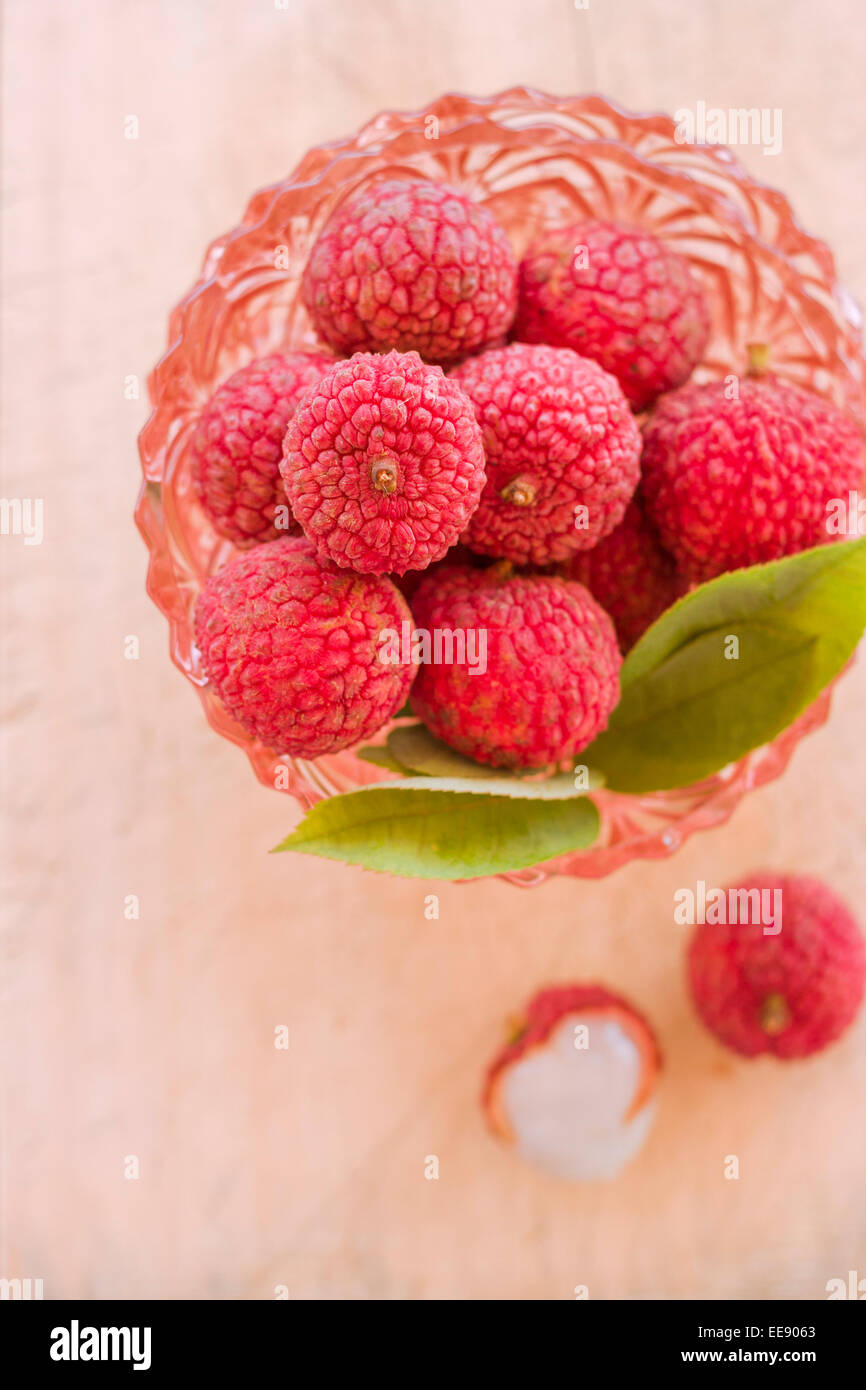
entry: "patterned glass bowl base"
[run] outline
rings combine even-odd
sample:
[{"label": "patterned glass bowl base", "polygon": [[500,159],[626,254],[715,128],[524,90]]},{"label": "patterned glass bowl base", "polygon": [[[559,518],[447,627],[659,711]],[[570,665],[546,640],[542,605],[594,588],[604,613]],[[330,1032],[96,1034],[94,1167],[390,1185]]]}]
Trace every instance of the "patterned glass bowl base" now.
[{"label": "patterned glass bowl base", "polygon": [[[518,256],[545,226],[592,217],[611,218],[656,231],[688,258],[706,288],[713,310],[713,332],[696,380],[743,372],[749,342],[769,342],[774,370],[834,400],[861,421],[866,417],[866,398],[858,311],[838,282],[830,249],[801,231],[784,196],[751,180],[726,149],[677,143],[673,120],[663,115],[629,115],[599,97],[559,99],[519,87],[487,100],[448,95],[418,113],[382,113],[351,138],[312,149],[288,179],[254,195],[239,226],[211,244],[199,280],[169,317],[169,348],[148,379],[153,410],[139,441],[144,480],[136,509],[136,520],[150,551],[146,590],[169,621],[171,659],[197,688],[211,727],[244,749],[259,780],[309,806],[318,800],[389,776],[348,751],[311,762],[280,756],[253,740],[229,717],[207,684],[192,633],[196,597],[206,577],[234,552],[210,527],[192,488],[189,443],[198,413],[219,382],[253,358],[283,347],[312,348],[317,344],[299,294],[300,277],[311,245],[335,206],[360,185],[383,176],[422,176],[449,183],[489,206],[508,232]],[[595,847],[504,878],[516,884],[531,886],[554,874],[599,878],[635,858],[665,858],[696,831],[724,823],[746,792],[781,775],[800,739],[827,719],[831,695],[827,692],[772,744],[756,750],[718,774],[680,791],[638,796],[598,793],[602,825]]]}]

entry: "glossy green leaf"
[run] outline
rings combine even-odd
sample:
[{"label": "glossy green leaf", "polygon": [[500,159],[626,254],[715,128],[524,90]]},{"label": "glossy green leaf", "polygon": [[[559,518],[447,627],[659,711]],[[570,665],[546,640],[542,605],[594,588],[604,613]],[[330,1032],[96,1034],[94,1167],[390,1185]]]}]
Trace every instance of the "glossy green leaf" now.
[{"label": "glossy green leaf", "polygon": [[399,762],[389,751],[387,747],[370,745],[354,750],[356,756],[362,760],[371,764],[400,774],[404,774],[411,771]]},{"label": "glossy green leaf", "polygon": [[[522,793],[490,794],[473,785],[465,791],[431,787],[427,778],[384,783],[321,801],[310,809],[299,826],[277,847],[277,851],[298,851],[406,876],[451,879],[464,879],[517,870],[590,845],[598,834],[599,816],[593,801],[572,791],[555,799]],[[515,787],[541,784],[525,784],[514,778]]]},{"label": "glossy green leaf", "polygon": [[388,751],[402,766],[415,772],[437,777],[456,777],[486,779],[501,778],[505,775],[501,770],[481,764],[460,754],[438,739],[422,723],[400,726],[391,732],[387,741]]},{"label": "glossy green leaf", "polygon": [[770,564],[723,575],[693,591],[667,612],[647,632],[626,659],[621,672],[622,696],[606,731],[581,756],[603,772],[610,789],[637,793],[680,787],[710,775],[752,749],[770,741],[805,710],[848,661],[866,625],[866,539],[815,548]]}]

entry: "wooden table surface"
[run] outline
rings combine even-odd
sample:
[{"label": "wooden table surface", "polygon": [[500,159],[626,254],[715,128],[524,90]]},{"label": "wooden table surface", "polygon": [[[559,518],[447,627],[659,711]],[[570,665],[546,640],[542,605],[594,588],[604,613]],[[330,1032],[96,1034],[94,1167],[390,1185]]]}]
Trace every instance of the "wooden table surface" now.
[{"label": "wooden table surface", "polygon": [[[520,81],[560,93],[599,89],[633,110],[708,105],[782,109],[783,152],[740,151],[755,175],[788,191],[804,225],[834,246],[843,280],[866,301],[865,19],[861,0],[730,0],[721,6],[665,0],[472,0],[285,0],[82,0],[3,3],[3,496],[44,498],[44,543],[2,536],[4,837],[0,1275],[43,1278],[45,1296],[271,1298],[277,1286],[316,1299],[570,1299],[579,1284],[594,1298],[824,1298],[827,1279],[866,1271],[864,1100],[866,1017],[827,1055],[798,1065],[737,1061],[695,1025],[680,975],[685,928],[673,925],[673,891],[701,879],[719,885],[761,865],[822,873],[865,914],[863,660],[840,686],[831,725],[801,745],[784,780],[749,798],[726,828],[694,839],[673,860],[632,866],[604,883],[557,881],[527,894],[498,881],[462,886],[392,879],[310,858],[266,854],[298,816],[293,803],[258,786],[241,754],[208,730],[195,697],[168,661],[165,622],[144,596],[145,552],[131,524],[144,400],[127,399],[126,378],[144,376],[163,348],[167,311],[195,278],[206,242],[235,222],[251,190],[284,176],[310,144],[348,133],[380,107],[416,107],[449,88],[485,94]],[[656,1023],[668,1060],[659,1119],[644,1153],[614,1185],[573,1188],[534,1173],[488,1139],[475,1104],[480,1074],[509,1014],[541,982],[599,978],[632,996]],[[440,894],[440,920],[424,919],[427,892]],[[126,637],[140,639],[140,660],[124,659]],[[429,1154],[439,1156],[439,1181],[424,1179]],[[738,1181],[723,1176],[729,1154],[741,1160]],[[278,1026],[289,1027],[288,1050],[273,1047]],[[124,915],[129,894],[141,901],[138,920]],[[125,139],[127,117],[138,117],[138,140]]]}]

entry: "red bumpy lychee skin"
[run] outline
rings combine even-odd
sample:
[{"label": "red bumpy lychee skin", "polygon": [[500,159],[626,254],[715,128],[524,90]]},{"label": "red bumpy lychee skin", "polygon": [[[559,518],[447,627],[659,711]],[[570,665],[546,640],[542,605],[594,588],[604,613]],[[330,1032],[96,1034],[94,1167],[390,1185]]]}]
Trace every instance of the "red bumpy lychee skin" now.
[{"label": "red bumpy lychee skin", "polygon": [[540,566],[565,559],[575,551],[590,548],[619,523],[639,480],[640,434],[616,380],[599,366],[567,349],[515,343],[468,360],[452,374],[470,397],[482,428],[487,464],[487,485],[462,540],[471,550],[520,564]]},{"label": "red bumpy lychee skin", "polygon": [[[737,910],[737,918],[748,917],[748,923],[722,925],[709,922],[697,926],[688,949],[688,972],[694,1003],[703,1022],[725,1045],[749,1058],[766,1052],[783,1059],[801,1058],[821,1050],[845,1032],[859,1010],[866,982],[866,944],[858,926],[845,904],[821,881],[812,877],[757,874],[737,885],[738,890],[767,893],[765,910],[757,906]],[[764,928],[772,913],[775,890],[781,890],[781,930],[767,935]]]},{"label": "red bumpy lychee skin", "polygon": [[482,568],[488,563],[472,553],[463,545],[459,543],[449,549],[441,560],[434,562],[424,571],[412,570],[408,571],[402,576],[392,576],[393,581],[411,606],[414,595],[422,582],[445,568],[475,566]]},{"label": "red bumpy lychee skin", "polygon": [[485,207],[444,185],[419,180],[389,180],[364,187],[336,210],[315,243],[301,282],[305,301],[316,331],[338,353],[348,355],[356,351],[416,350],[428,361],[449,363],[503,337],[510,327],[516,307],[517,266],[507,235]]},{"label": "red bumpy lychee skin", "polygon": [[434,734],[461,753],[491,766],[540,768],[572,757],[603,730],[618,699],[620,655],[611,621],[583,586],[551,576],[502,576],[495,565],[487,570],[448,567],[426,578],[412,600],[416,624],[432,633],[438,630],[475,632],[475,643],[486,642],[485,667],[454,664],[422,664],[412,692],[412,707]]},{"label": "red bumpy lychee skin", "polygon": [[405,701],[415,669],[379,659],[383,630],[401,632],[401,623],[412,620],[407,603],[388,579],[357,575],[320,562],[305,538],[284,537],[237,556],[208,580],[198,599],[194,629],[205,669],[223,704],[246,731],[277,752],[310,759],[340,750],[372,736]]},{"label": "red bumpy lychee skin", "polygon": [[817,395],[771,376],[741,378],[734,400],[724,382],[687,386],[660,400],[645,428],[642,491],[647,511],[665,548],[673,554],[682,573],[700,583],[730,570],[770,561],[836,539],[827,531],[827,503],[862,485],[865,464],[860,431],[846,415]]},{"label": "red bumpy lychee skin", "polygon": [[591,550],[578,553],[567,565],[567,577],[583,584],[593,595],[613,620],[621,650],[627,652],[651,624],[684,593],[686,586],[677,573],[673,558],[661,547],[654,529],[647,519],[638,493],[631,501],[620,524]]},{"label": "red bumpy lychee skin", "polygon": [[596,361],[617,378],[633,409],[642,410],[661,393],[684,383],[703,355],[709,335],[709,314],[702,290],[687,261],[666,244],[643,230],[597,221],[552,229],[532,245],[520,264],[518,312],[513,335],[520,340],[570,348]]},{"label": "red bumpy lychee skin", "polygon": [[301,396],[333,363],[333,359],[321,355],[292,351],[254,360],[223,382],[203,410],[191,443],[194,481],[199,498],[217,532],[241,547],[276,538],[281,534],[300,534],[300,528],[291,517],[279,470],[284,432]]},{"label": "red bumpy lychee skin", "polygon": [[[480,1104],[491,1131],[533,1163],[561,1177],[580,1179],[612,1178],[643,1144],[653,1117],[655,1096],[663,1060],[651,1025],[627,1000],[599,985],[572,984],[544,988],[529,1001],[520,1019],[514,1021],[512,1038],[496,1056],[487,1071]],[[579,1048],[576,1032],[586,1032]]]},{"label": "red bumpy lychee skin", "polygon": [[282,474],[293,513],[321,557],[363,573],[403,573],[408,569],[423,569],[453,546],[477,505],[485,479],[482,437],[470,402],[458,383],[444,375],[440,367],[425,365],[415,352],[357,355],[331,369],[301,401],[285,435]]}]

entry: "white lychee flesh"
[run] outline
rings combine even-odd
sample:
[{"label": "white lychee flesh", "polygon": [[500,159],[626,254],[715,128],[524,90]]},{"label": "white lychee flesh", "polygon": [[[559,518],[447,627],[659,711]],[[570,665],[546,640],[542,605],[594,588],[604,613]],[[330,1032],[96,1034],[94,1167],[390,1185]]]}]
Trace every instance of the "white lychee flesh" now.
[{"label": "white lychee flesh", "polygon": [[505,1069],[500,1082],[501,1111],[511,1127],[518,1151],[530,1162],[554,1175],[573,1180],[612,1179],[642,1147],[654,1118],[655,1103],[648,1098],[633,1115],[630,1111],[645,1082],[645,1059],[634,1041],[616,1020],[589,1012],[570,1014],[560,1020],[542,1046],[532,1048]]}]

